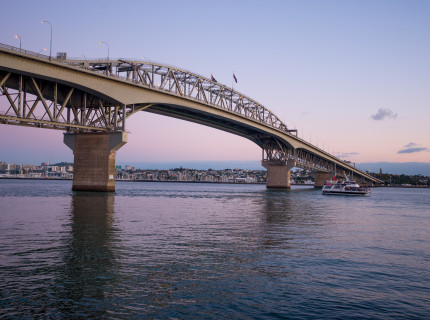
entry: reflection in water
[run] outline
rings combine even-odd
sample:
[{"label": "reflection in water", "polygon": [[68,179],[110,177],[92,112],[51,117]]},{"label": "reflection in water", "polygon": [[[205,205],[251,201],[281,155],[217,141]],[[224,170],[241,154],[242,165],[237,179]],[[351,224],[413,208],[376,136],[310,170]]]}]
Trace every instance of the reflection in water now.
[{"label": "reflection in water", "polygon": [[294,243],[297,243],[297,239],[301,239],[304,235],[314,233],[327,223],[326,219],[321,213],[321,207],[317,202],[310,199],[303,201],[303,199],[310,192],[314,192],[313,189],[301,189],[282,191],[266,191],[260,200],[260,207],[256,207],[256,212],[260,212],[264,214],[264,220],[260,226],[264,229],[263,233],[266,240],[264,243],[268,247],[277,247],[285,249],[291,248]]},{"label": "reflection in water", "polygon": [[[318,214],[319,209],[312,204],[303,204],[302,197],[307,196],[296,192],[273,192],[262,190],[247,192],[214,191],[210,193],[191,190],[194,194],[185,196],[178,187],[176,197],[172,193],[167,197],[156,196],[152,193],[135,196],[129,203],[138,209],[128,211],[122,225],[125,248],[122,252],[121,266],[128,275],[121,280],[128,299],[133,301],[143,315],[164,318],[185,317],[190,314],[208,318],[236,318],[266,308],[258,301],[273,301],[273,292],[284,296],[300,294],[301,286],[290,286],[302,271],[304,259],[313,259],[315,253],[310,239],[325,222]],[[276,312],[272,305],[267,311]],[[132,291],[134,296],[128,295]]]},{"label": "reflection in water", "polygon": [[67,241],[67,246],[64,256],[64,264],[58,277],[59,299],[58,310],[66,316],[102,316],[105,312],[103,301],[107,299],[110,289],[115,285],[116,259],[112,246],[116,245],[113,224],[114,198],[112,194],[75,192],[71,200],[71,224],[70,237]]},{"label": "reflection in water", "polygon": [[428,318],[429,275],[428,270],[429,190],[375,189],[368,198],[323,197],[319,191],[302,189],[283,192],[268,191],[263,186],[196,184],[119,183],[116,194],[70,193],[70,186],[64,182],[42,182],[47,186],[41,190],[38,182],[12,182],[17,186],[11,193],[10,182],[0,182],[0,199],[3,209],[0,215],[0,318],[54,318],[169,319],[202,318],[206,319],[309,318],[345,319],[360,315],[364,318]]}]

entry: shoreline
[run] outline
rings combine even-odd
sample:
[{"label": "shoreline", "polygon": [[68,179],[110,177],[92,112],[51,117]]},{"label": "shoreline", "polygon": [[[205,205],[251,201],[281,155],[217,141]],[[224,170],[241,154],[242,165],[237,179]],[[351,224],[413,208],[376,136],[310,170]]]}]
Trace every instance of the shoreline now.
[{"label": "shoreline", "polygon": [[[198,183],[221,184],[226,184],[249,185],[263,185],[267,183],[263,182],[254,183],[238,182],[228,182],[206,181],[166,181],[144,180],[115,180],[115,182],[144,182],[175,183]],[[54,181],[73,181],[73,179],[51,178],[37,178],[15,177],[0,177],[0,180],[31,180]],[[417,186],[389,185],[391,186],[385,185],[380,185],[376,186],[369,187],[371,188],[414,188],[425,189],[430,188],[430,186],[421,185]],[[292,183],[291,186],[307,186],[312,187],[315,185],[311,184]]]}]

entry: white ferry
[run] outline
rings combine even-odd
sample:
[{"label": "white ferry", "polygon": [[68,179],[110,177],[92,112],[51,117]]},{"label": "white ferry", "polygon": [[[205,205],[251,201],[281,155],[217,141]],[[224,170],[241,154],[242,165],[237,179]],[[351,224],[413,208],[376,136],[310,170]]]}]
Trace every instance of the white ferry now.
[{"label": "white ferry", "polygon": [[339,180],[335,181],[331,180],[326,181],[322,189],[322,194],[325,195],[365,195],[371,192],[369,187],[360,186],[356,181],[351,181],[345,176],[346,180]]}]

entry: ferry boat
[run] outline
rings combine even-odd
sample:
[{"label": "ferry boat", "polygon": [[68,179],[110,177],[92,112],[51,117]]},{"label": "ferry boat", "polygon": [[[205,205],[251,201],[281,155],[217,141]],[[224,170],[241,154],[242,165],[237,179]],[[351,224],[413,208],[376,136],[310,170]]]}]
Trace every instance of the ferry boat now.
[{"label": "ferry boat", "polygon": [[365,195],[371,192],[369,187],[360,186],[357,182],[349,180],[347,176],[345,176],[346,180],[339,180],[335,181],[331,180],[327,180],[324,185],[322,189],[322,194],[325,195]]}]

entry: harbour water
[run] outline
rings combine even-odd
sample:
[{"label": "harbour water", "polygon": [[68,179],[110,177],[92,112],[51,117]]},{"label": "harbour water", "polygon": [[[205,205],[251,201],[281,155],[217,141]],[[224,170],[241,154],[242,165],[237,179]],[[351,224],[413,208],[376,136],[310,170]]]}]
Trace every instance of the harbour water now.
[{"label": "harbour water", "polygon": [[0,319],[27,319],[40,318],[61,319],[82,318],[99,319],[341,319],[422,319],[430,317],[430,189],[374,188],[368,197],[322,196],[321,190],[299,187],[286,191],[267,191],[264,185],[250,185],[116,182],[116,194],[72,192],[70,181],[0,180]]}]

